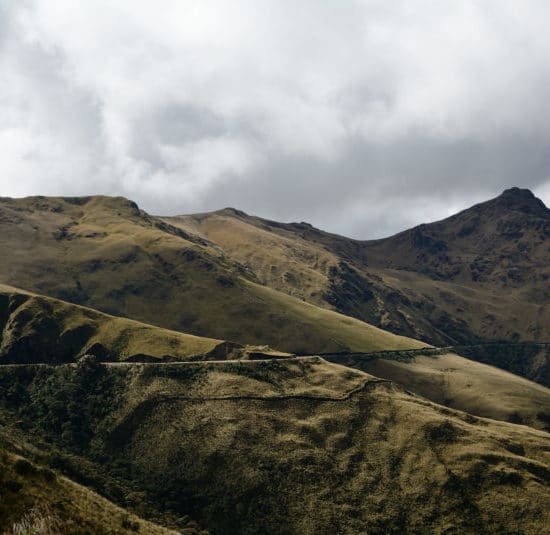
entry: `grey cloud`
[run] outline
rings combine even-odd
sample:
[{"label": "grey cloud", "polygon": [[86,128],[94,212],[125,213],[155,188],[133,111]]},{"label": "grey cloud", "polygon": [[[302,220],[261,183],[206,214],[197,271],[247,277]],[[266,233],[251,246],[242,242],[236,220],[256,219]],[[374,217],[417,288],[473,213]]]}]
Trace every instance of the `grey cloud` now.
[{"label": "grey cloud", "polygon": [[158,149],[166,145],[175,147],[197,142],[205,138],[219,138],[223,136],[256,139],[262,137],[260,133],[254,130],[253,123],[239,117],[232,120],[218,114],[208,108],[200,106],[171,102],[162,104],[158,107],[145,111],[136,118],[132,126],[132,139],[129,149],[129,154],[137,160],[144,160],[157,168],[162,168],[164,164],[163,158]]},{"label": "grey cloud", "polygon": [[438,219],[514,185],[533,188],[550,202],[550,112],[547,96],[550,91],[550,38],[544,24],[550,15],[549,3],[534,0],[518,3],[501,0],[444,4],[432,0],[323,2],[247,1],[165,2],[160,10],[143,1],[122,1],[77,5],[68,0],[13,3],[0,0],[0,65],[6,82],[0,90],[0,139],[4,152],[0,180],[3,195],[104,193],[127,195],[153,213],[180,213],[216,209],[230,205],[271,219],[308,221],[324,229],[363,238],[381,237],[426,220]]},{"label": "grey cloud", "polygon": [[262,213],[267,217],[289,221],[306,220],[326,230],[347,234],[360,239],[382,237],[419,223],[445,217],[454,211],[499,194],[503,189],[518,184],[535,189],[547,182],[550,165],[550,153],[540,141],[513,136],[505,136],[484,145],[466,140],[443,143],[437,140],[415,137],[403,139],[390,145],[368,144],[356,139],[338,160],[328,163],[309,158],[267,158],[269,163],[261,169],[255,169],[253,176],[225,182],[223,186],[211,192],[204,202],[205,209],[213,209],[228,205],[237,206],[246,211]]}]

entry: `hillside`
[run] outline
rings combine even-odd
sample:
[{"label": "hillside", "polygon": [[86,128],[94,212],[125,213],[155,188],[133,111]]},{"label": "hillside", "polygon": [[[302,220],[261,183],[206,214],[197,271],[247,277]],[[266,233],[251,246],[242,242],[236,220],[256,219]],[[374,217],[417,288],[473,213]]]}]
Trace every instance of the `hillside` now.
[{"label": "hillside", "polygon": [[232,352],[244,352],[244,348],[217,340],[197,337],[144,324],[123,318],[114,317],[85,307],[70,304],[57,299],[37,295],[0,284],[0,363],[33,363],[37,362],[54,363],[74,361],[86,354],[93,354],[103,360],[119,360],[216,358],[226,356]]},{"label": "hillside", "polygon": [[[78,362],[84,355],[94,354],[99,360],[114,362],[168,362],[178,360],[268,359],[289,356],[266,347],[246,346],[188,335],[101,313],[92,309],[0,285],[0,364],[17,364]],[[380,338],[381,345],[377,348],[371,339],[362,339],[362,324],[357,320],[341,316],[338,323],[334,322],[335,314],[312,306],[316,327],[335,340],[345,339],[353,349],[369,345],[376,351],[385,350],[384,354],[376,356],[334,355],[331,359],[404,385],[408,389],[433,401],[478,415],[508,421],[518,421],[544,429],[550,420],[550,390],[512,374],[456,356],[448,363],[450,356],[413,354],[406,351],[388,355],[382,334]],[[283,299],[288,319],[299,323],[304,304],[296,308],[292,307],[293,302]],[[303,339],[309,342],[311,335],[304,331]],[[265,293],[273,292],[263,287]]]},{"label": "hillside", "polygon": [[150,535],[176,535],[182,533],[189,535],[200,535],[207,532],[190,526],[182,532],[173,531],[151,523],[123,510],[99,495],[43,466],[39,466],[20,456],[8,452],[4,448],[0,448],[0,486],[2,498],[0,502],[0,530],[6,535],[36,534],[69,535],[129,535],[138,532]]},{"label": "hillside", "polygon": [[[548,434],[522,426],[482,419],[431,403],[373,375],[313,358],[261,362],[154,364],[116,364],[78,370],[68,366],[0,367],[0,385],[10,385],[9,394],[1,387],[0,417],[29,437],[40,436],[42,452],[46,453],[48,440],[59,459],[77,456],[102,466],[97,470],[96,485],[103,488],[101,473],[117,477],[121,485],[136,485],[145,493],[140,504],[147,512],[193,516],[213,534],[364,533],[424,534],[428,533],[493,534],[513,533],[542,534],[550,521]],[[76,474],[86,463],[71,465]],[[78,404],[71,403],[72,396],[82,396]],[[88,385],[85,391],[78,389],[81,381]]]},{"label": "hillside", "polygon": [[[528,190],[512,188],[496,198],[475,206],[442,221],[422,225],[385,239],[368,241],[358,241],[321,231],[305,223],[276,223],[229,209],[211,213],[163,218],[168,222],[213,242],[229,256],[253,271],[261,282],[284,293],[295,295],[317,305],[349,315],[390,331],[438,345],[475,344],[485,341],[550,341],[549,273],[550,257],[550,210]],[[525,373],[526,377],[537,378],[539,369],[548,369],[548,358],[543,355],[533,360],[531,348],[527,348],[526,358],[531,360],[531,367],[511,364],[510,371]],[[491,363],[506,367],[507,362],[497,354],[491,355],[479,347],[480,359],[494,358]],[[469,351],[468,356],[477,359],[475,352]]]},{"label": "hillside", "polygon": [[419,342],[388,333],[364,323],[353,320],[260,285],[255,274],[237,261],[231,259],[218,247],[202,238],[143,212],[132,202],[122,198],[98,197],[58,198],[31,197],[23,199],[0,199],[0,247],[10,253],[0,258],[0,281],[9,285],[94,308],[107,313],[198,336],[231,341],[244,345],[267,345],[288,352],[304,351],[365,350],[392,348],[419,347]]},{"label": "hillside", "polygon": [[550,432],[550,389],[503,370],[464,358],[455,353],[433,354],[395,357],[382,355],[378,356],[364,356],[358,355],[334,356],[329,359],[337,363],[359,369],[378,377],[393,381],[411,391],[434,402],[451,408],[458,409],[477,416],[527,425]]}]

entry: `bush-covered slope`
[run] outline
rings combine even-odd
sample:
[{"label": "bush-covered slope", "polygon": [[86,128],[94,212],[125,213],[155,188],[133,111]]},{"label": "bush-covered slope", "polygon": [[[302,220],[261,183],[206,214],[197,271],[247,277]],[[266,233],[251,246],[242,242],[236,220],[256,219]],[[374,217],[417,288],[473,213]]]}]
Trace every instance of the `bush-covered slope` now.
[{"label": "bush-covered slope", "polygon": [[[162,514],[192,515],[214,534],[316,534],[320,533],[419,534],[433,533],[488,534],[519,533],[526,535],[543,533],[550,521],[550,510],[548,434],[522,426],[481,419],[428,402],[371,375],[314,358],[264,362],[155,364],[116,364],[104,366],[0,368],[1,414],[31,436],[38,433],[64,452],[102,464],[108,473],[139,487]],[[67,421],[73,425],[59,433]],[[88,386],[83,391],[78,388],[82,381]]]},{"label": "bush-covered slope", "polygon": [[[0,447],[0,531],[5,535],[124,535],[139,533],[150,535],[177,535],[176,531],[170,530],[146,521],[120,508],[94,492],[74,482],[43,466],[39,466],[20,456],[11,453]],[[184,533],[191,535],[199,535],[206,532],[190,526]]]}]

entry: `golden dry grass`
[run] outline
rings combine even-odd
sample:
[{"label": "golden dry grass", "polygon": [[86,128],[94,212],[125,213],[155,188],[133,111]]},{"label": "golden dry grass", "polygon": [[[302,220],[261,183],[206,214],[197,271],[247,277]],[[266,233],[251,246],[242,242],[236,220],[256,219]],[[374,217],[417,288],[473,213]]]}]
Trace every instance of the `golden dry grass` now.
[{"label": "golden dry grass", "polygon": [[[93,424],[98,431],[84,451],[90,460],[107,453],[105,470],[116,469],[118,476],[144,489],[162,515],[188,514],[216,534],[297,534],[340,533],[344,535],[402,533],[413,535],[453,533],[466,535],[516,533],[531,535],[543,533],[550,519],[548,434],[528,427],[481,418],[435,404],[369,374],[314,358],[279,360],[108,365],[100,374],[104,382],[111,376],[118,392],[104,401],[101,420]],[[69,380],[76,367],[17,368],[19,378],[32,386],[33,403],[49,402],[54,393],[31,380],[34,373],[50,385]],[[4,385],[13,371],[2,369]],[[53,437],[57,447],[63,447],[63,437]],[[87,380],[93,396],[94,375]],[[84,392],[82,408],[91,401]]]},{"label": "golden dry grass", "polygon": [[[147,215],[126,199],[103,197],[75,198],[33,198],[0,200],[0,246],[11,253],[0,258],[0,282],[92,307],[101,311],[204,337],[232,341],[245,345],[267,345],[286,352],[321,352],[355,348],[367,351],[380,346],[382,339],[391,345],[387,348],[402,347],[405,339],[389,335],[382,337],[379,332],[365,324],[354,323],[346,327],[341,315],[328,315],[297,299],[254,283],[258,278],[249,270],[200,237],[169,226],[165,222]],[[319,258],[320,266],[329,262],[324,258]],[[417,342],[410,340],[411,347],[417,346]]]},{"label": "golden dry grass", "polygon": [[[266,285],[290,295],[297,295],[317,305],[338,310],[388,330],[441,345],[470,342],[478,339],[493,340],[550,340],[550,316],[547,267],[549,262],[547,242],[550,230],[550,211],[539,201],[524,191],[511,190],[497,198],[473,207],[442,221],[420,226],[382,240],[357,241],[318,230],[304,224],[281,224],[228,209],[210,213],[166,218],[171,223],[201,234],[211,240],[229,256],[248,265]],[[347,266],[343,272],[336,270],[343,261]]]},{"label": "golden dry grass", "polygon": [[6,535],[106,535],[143,533],[153,535],[176,535],[176,532],[146,521],[128,512],[88,489],[48,469],[38,467],[20,456],[9,453],[2,449],[0,453],[2,500],[0,500],[0,531]]},{"label": "golden dry grass", "polygon": [[[383,350],[413,349],[430,346],[428,344],[409,338],[393,334],[351,317],[313,305],[267,287],[246,282],[247,287],[250,287],[256,296],[280,310],[290,324],[296,326],[294,336],[301,339],[301,345],[308,353],[339,351],[364,352]],[[285,347],[282,339],[275,347]],[[323,340],[322,345],[318,341],[320,336]]]},{"label": "golden dry grass", "polygon": [[133,367],[126,404],[116,414],[111,435],[112,442],[125,450],[125,459],[151,479],[163,478],[168,488],[183,488],[208,504],[201,514],[214,533],[287,533],[309,535],[321,533],[496,534],[520,532],[526,535],[542,534],[550,521],[548,434],[527,427],[481,419],[431,403],[372,376],[318,359],[290,360],[273,363],[182,364],[170,366],[170,373],[160,365]]},{"label": "golden dry grass", "polygon": [[228,209],[208,214],[202,214],[164,218],[168,222],[189,232],[196,233],[212,241],[234,260],[249,267],[261,283],[286,294],[306,300],[312,303],[326,307],[325,295],[329,284],[328,276],[330,269],[338,263],[338,257],[317,244],[301,238],[297,234],[281,228],[270,227],[265,221]]},{"label": "golden dry grass", "polygon": [[120,360],[143,355],[155,358],[167,356],[178,358],[201,357],[216,349],[222,342],[218,340],[198,337],[147,325],[138,322],[101,313],[91,309],[71,304],[52,298],[41,296],[0,284],[0,307],[5,318],[0,346],[0,355],[5,359],[20,363],[30,362],[74,360],[92,350],[100,344],[112,359]]},{"label": "golden dry grass", "polygon": [[446,354],[434,356],[416,356],[412,360],[400,361],[382,358],[376,359],[344,358],[343,363],[353,366],[372,374],[395,382],[410,390],[435,402],[479,416],[529,425],[541,429],[548,429],[548,421],[550,414],[550,389],[528,380],[500,369],[470,360],[454,354]]}]

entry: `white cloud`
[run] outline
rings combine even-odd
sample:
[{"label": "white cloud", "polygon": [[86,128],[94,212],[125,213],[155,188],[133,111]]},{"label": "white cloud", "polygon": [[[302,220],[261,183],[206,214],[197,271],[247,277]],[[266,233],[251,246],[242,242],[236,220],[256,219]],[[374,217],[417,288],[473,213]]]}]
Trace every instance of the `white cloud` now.
[{"label": "white cloud", "polygon": [[[17,4],[0,0],[0,66],[4,82],[0,88],[0,138],[4,150],[0,178],[3,194],[44,193],[113,193],[130,196],[152,211],[192,211],[232,203],[247,210],[281,218],[306,219],[341,232],[371,235],[397,230],[414,218],[445,216],[451,199],[458,206],[516,183],[537,188],[550,174],[550,156],[545,155],[550,135],[547,98],[550,82],[550,40],[544,24],[550,19],[550,4],[544,1],[501,0],[446,2],[431,0],[360,1],[212,0],[109,1],[29,0]],[[408,202],[431,210],[413,210],[408,216],[381,217],[382,207],[403,206]],[[377,210],[362,209],[370,201]]]}]

